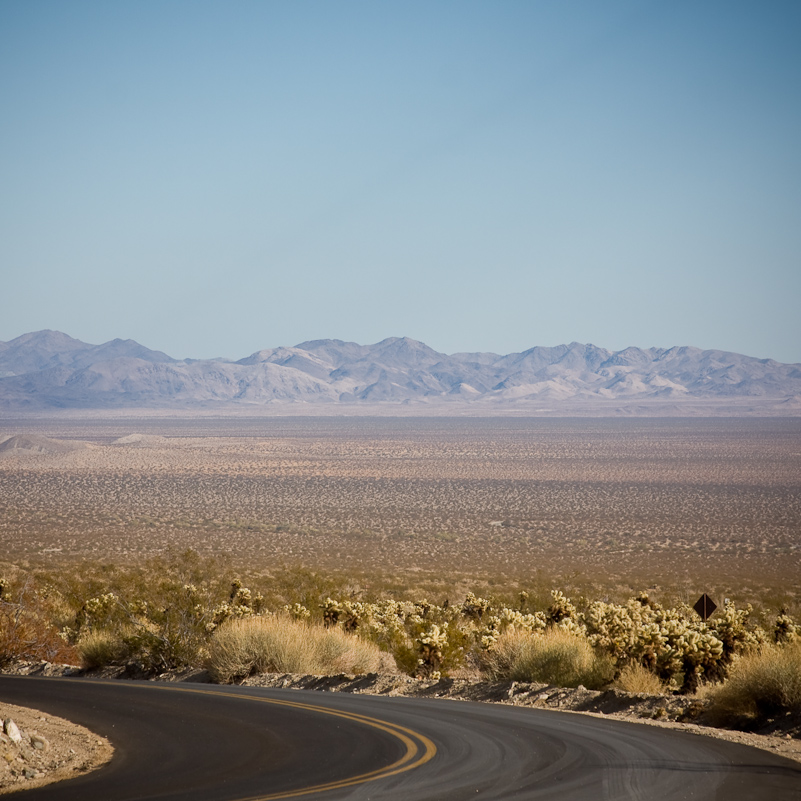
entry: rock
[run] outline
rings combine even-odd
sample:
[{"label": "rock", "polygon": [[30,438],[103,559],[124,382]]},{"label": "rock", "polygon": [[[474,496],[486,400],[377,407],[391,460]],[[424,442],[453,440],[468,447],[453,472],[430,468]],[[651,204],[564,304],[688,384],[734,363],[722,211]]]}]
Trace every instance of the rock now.
[{"label": "rock", "polygon": [[31,744],[34,749],[39,750],[44,750],[49,747],[49,742],[44,738],[36,734],[32,734],[30,737]]},{"label": "rock", "polygon": [[15,745],[20,745],[22,740],[22,736],[16,724],[12,719],[9,718],[4,721],[3,726],[4,732]]}]

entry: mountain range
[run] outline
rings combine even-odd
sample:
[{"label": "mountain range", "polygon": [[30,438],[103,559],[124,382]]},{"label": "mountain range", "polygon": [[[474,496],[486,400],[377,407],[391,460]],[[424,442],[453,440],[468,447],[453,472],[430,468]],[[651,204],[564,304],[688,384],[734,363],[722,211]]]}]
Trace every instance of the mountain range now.
[{"label": "mountain range", "polygon": [[414,339],[392,337],[372,345],[326,339],[258,351],[242,359],[179,360],[130,340],[117,339],[100,345],[90,345],[57,331],[38,331],[0,344],[0,410],[41,412],[58,409],[176,409],[281,407],[289,413],[300,404],[345,413],[388,406],[487,414],[499,411],[533,411],[608,410],[612,413],[679,413],[686,408],[708,408],[713,413],[749,412],[801,415],[801,365],[688,346],[611,351],[589,344],[574,343],[552,347],[539,347],[504,355],[486,352],[443,354]]}]

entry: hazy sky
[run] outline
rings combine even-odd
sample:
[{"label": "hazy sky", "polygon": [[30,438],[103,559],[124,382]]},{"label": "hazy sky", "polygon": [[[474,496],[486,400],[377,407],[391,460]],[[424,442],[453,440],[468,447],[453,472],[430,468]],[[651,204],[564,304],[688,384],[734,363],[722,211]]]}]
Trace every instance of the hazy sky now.
[{"label": "hazy sky", "polygon": [[93,343],[128,337],[177,357],[244,356],[258,349],[329,337],[371,343],[389,336],[411,336],[443,352],[490,350],[503,353],[576,340],[613,349],[688,344],[801,363],[801,2],[794,0],[536,1],[185,0],[118,2],[0,0],[0,341],[48,327]]}]

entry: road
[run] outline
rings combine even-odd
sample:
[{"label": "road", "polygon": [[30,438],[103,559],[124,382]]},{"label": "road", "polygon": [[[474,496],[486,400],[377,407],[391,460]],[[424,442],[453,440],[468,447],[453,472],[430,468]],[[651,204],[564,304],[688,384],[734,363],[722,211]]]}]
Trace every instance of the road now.
[{"label": "road", "polygon": [[116,749],[111,763],[90,775],[24,792],[20,797],[35,801],[127,801],[142,799],[169,801],[269,801],[291,798],[331,801],[335,799],[381,799],[387,801],[435,801],[553,799],[561,801],[600,801],[604,799],[759,801],[801,801],[801,765],[756,749],[677,731],[579,715],[501,705],[240,687],[2,676],[0,680],[0,700],[37,708],[75,721],[109,738]]}]

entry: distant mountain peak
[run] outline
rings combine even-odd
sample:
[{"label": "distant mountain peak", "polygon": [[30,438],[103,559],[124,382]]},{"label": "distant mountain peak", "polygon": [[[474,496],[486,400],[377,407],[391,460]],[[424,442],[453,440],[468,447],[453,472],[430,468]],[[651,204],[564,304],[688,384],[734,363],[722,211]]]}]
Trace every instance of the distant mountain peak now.
[{"label": "distant mountain peak", "polygon": [[592,414],[593,404],[615,403],[614,409],[640,409],[666,398],[679,409],[689,402],[728,404],[734,408],[773,408],[784,414],[797,414],[801,389],[801,366],[689,346],[643,349],[631,346],[615,352],[580,341],[551,347],[536,346],[518,353],[441,353],[410,337],[389,337],[369,346],[335,339],[309,340],[298,345],[261,349],[236,362],[224,359],[178,361],[160,351],[151,350],[131,339],[118,339],[92,346],[55,330],[32,332],[0,345],[0,410],[70,408],[194,408],[216,404],[255,408],[269,404],[340,404],[370,410],[374,404],[402,404],[404,408],[474,410],[481,414],[544,408],[555,413],[579,403]]}]

